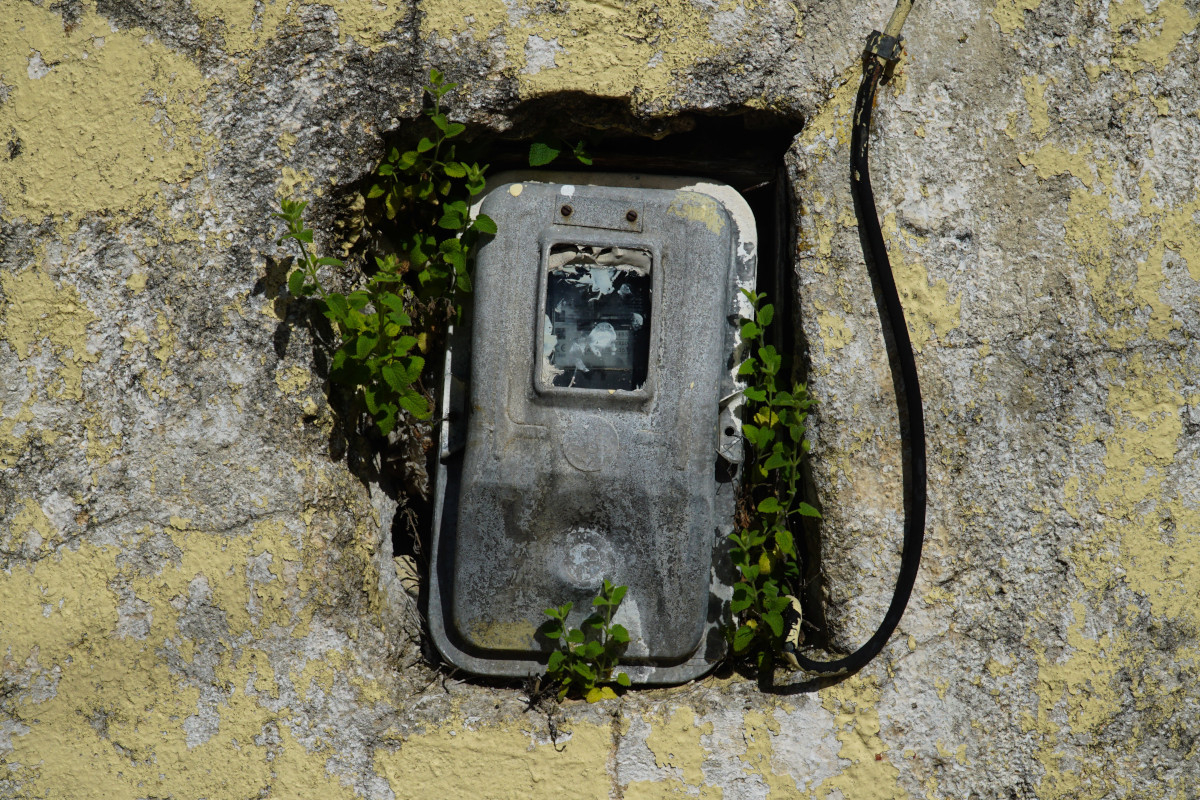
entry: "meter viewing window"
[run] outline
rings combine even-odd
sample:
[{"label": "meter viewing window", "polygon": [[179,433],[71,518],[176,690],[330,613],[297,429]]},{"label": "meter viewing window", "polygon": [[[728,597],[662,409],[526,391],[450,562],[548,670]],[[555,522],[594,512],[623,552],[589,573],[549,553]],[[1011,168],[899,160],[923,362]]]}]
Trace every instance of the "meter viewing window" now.
[{"label": "meter viewing window", "polygon": [[632,248],[556,244],[549,249],[545,285],[545,305],[541,374],[543,386],[632,391],[640,389],[646,381],[650,348],[651,283],[652,256],[648,251]]}]

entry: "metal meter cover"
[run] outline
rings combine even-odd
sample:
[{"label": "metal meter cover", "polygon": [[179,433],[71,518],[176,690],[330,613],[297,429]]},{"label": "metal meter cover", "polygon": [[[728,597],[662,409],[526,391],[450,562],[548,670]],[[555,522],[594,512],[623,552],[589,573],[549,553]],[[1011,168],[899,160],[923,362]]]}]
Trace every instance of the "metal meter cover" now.
[{"label": "metal meter cover", "polygon": [[579,626],[604,579],[629,587],[616,619],[631,632],[621,667],[635,683],[668,683],[688,680],[706,672],[725,653],[720,624],[727,617],[731,583],[725,542],[733,526],[736,466],[741,462],[739,317],[749,308],[738,287],[754,288],[757,247],[753,215],[743,198],[729,186],[695,179],[639,175],[508,173],[492,179],[476,210],[493,217],[499,231],[477,249],[472,311],[450,337],[441,402],[442,421],[427,613],[434,641],[446,660],[467,671],[485,675],[521,676],[541,673],[554,644],[538,634],[548,607],[574,602],[570,625]]}]

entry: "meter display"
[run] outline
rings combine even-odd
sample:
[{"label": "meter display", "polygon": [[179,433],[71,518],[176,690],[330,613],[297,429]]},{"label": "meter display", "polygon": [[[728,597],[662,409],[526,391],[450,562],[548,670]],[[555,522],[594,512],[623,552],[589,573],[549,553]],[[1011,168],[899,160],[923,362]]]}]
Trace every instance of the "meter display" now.
[{"label": "meter display", "polygon": [[744,200],[730,187],[686,178],[562,173],[505,174],[492,179],[477,209],[496,221],[498,232],[477,248],[472,310],[449,338],[443,391],[428,612],[433,641],[447,660],[470,673],[513,676],[540,674],[554,645],[538,633],[548,607],[574,603],[569,625],[579,626],[604,579],[629,588],[615,619],[631,633],[620,668],[636,683],[680,683],[702,674],[722,657],[732,579],[726,551],[734,514],[736,464],[740,461],[739,317],[748,309],[738,287],[754,287],[756,244],[753,217]]},{"label": "meter display", "polygon": [[619,248],[588,247],[560,244],[551,248],[545,290],[544,375],[554,386],[630,390],[640,388],[645,382],[648,366],[651,301],[651,255],[644,251]]}]

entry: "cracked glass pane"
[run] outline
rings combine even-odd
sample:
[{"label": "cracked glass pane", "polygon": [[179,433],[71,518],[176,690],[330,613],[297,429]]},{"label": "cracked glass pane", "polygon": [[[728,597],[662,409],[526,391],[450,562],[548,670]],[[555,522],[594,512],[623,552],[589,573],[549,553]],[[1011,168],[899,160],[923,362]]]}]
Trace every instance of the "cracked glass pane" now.
[{"label": "cracked glass pane", "polygon": [[651,296],[651,253],[642,249],[558,244],[551,248],[547,276],[544,328],[543,377],[554,386],[628,391],[640,389],[646,380],[649,359]]}]

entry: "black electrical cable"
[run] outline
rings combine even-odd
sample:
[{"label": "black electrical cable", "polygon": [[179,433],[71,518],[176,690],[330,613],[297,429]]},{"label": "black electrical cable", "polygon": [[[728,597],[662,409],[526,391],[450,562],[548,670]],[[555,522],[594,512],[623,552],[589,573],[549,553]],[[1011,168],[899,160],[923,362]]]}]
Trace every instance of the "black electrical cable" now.
[{"label": "black electrical cable", "polygon": [[924,535],[926,507],[926,460],[923,409],[913,350],[879,222],[870,180],[868,155],[871,115],[878,86],[899,53],[899,28],[904,16],[896,14],[885,34],[873,33],[864,56],[862,81],[857,96],[852,128],[850,180],[864,258],[879,291],[886,315],[885,334],[890,326],[903,396],[900,413],[903,434],[907,432],[908,454],[905,472],[905,520],[900,569],[892,599],[882,623],[866,643],[846,657],[829,661],[815,661],[795,652],[794,657],[802,669],[825,676],[848,674],[861,669],[879,653],[893,634],[907,606],[919,567]]}]

